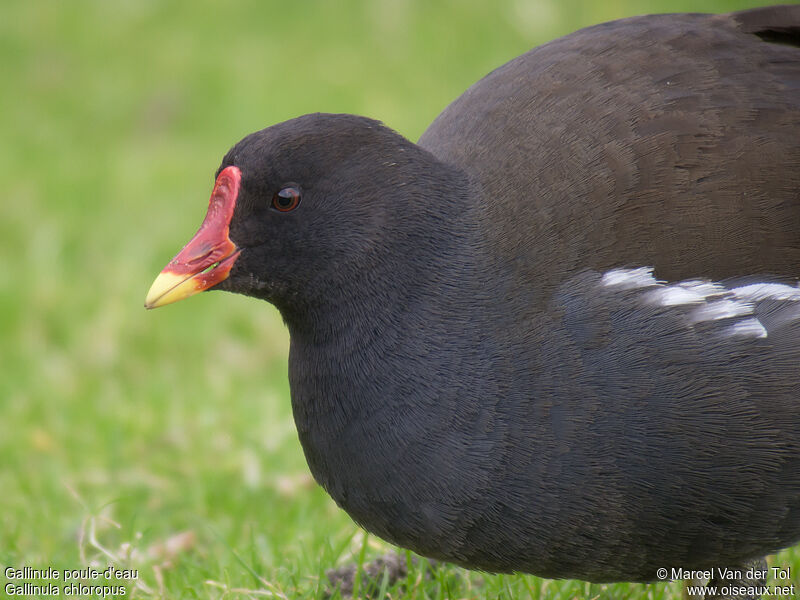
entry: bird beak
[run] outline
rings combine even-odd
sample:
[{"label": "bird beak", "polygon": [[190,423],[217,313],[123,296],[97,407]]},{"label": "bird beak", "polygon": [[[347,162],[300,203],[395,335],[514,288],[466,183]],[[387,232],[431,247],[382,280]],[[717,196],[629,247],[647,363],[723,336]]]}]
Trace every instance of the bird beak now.
[{"label": "bird beak", "polygon": [[203,222],[195,235],[190,241],[168,264],[155,279],[145,299],[145,308],[152,309],[184,299],[214,286],[227,278],[234,263],[241,252],[229,238],[229,229],[240,187],[241,172],[236,166],[229,166],[220,172],[212,192],[207,213]]}]

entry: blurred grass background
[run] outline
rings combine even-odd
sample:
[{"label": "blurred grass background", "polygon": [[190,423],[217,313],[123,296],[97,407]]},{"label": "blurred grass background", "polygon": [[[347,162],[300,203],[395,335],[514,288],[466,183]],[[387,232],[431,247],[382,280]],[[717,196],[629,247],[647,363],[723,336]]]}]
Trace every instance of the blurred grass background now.
[{"label": "blurred grass background", "polygon": [[[535,45],[593,23],[649,12],[723,12],[760,4],[752,0],[606,0],[348,0],[339,2],[92,0],[5,0],[0,23],[0,181],[3,193],[0,250],[0,565],[73,568],[111,563],[140,569],[140,577],[127,591],[136,597],[200,598],[321,597],[323,571],[361,555],[368,559],[386,550],[384,543],[364,536],[309,478],[290,413],[286,372],[287,335],[271,305],[242,297],[212,293],[153,312],[144,312],[143,297],[155,275],[192,235],[204,215],[215,169],[226,150],[248,132],[310,111],[349,112],[377,118],[414,140],[446,104],[484,74]],[[605,586],[449,571],[427,580],[417,571],[391,597],[428,598],[679,598],[678,584]],[[797,584],[800,565],[797,551],[780,556]]]}]

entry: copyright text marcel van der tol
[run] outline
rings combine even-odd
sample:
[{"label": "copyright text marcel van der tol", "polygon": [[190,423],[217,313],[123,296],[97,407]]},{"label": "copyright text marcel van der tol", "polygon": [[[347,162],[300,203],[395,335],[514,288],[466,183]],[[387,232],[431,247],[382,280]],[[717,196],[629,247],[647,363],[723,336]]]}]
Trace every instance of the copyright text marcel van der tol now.
[{"label": "copyright text marcel van der tol", "polygon": [[[791,581],[790,567],[769,567],[762,569],[753,567],[746,569],[719,568],[704,570],[692,570],[680,568],[661,568],[657,570],[656,575],[659,580],[680,580],[698,582],[699,585],[688,585],[686,591],[690,597],[721,596],[750,596],[759,597],[767,595],[786,597],[792,597],[796,595],[796,586]],[[774,580],[770,586],[765,583],[769,577]],[[699,582],[708,582],[704,585]]]},{"label": "copyright text marcel van der tol", "polygon": [[124,596],[128,594],[127,584],[139,579],[139,569],[120,569],[109,565],[105,570],[89,567],[78,569],[33,568],[29,567],[18,568],[6,567],[3,572],[7,581],[2,588],[7,597],[33,597],[62,596],[82,597],[89,596],[105,598]]}]

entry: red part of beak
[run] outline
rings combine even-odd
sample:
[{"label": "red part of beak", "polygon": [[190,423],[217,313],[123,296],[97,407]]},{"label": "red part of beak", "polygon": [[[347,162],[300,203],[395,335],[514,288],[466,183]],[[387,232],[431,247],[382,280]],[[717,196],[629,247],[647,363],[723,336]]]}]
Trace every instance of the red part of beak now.
[{"label": "red part of beak", "polygon": [[205,290],[226,279],[240,251],[229,237],[229,228],[241,184],[241,172],[236,166],[229,166],[222,170],[218,176],[210,198],[208,210],[203,222],[195,235],[183,249],[172,259],[155,280],[148,293],[145,303],[145,308],[154,308],[180,300]]}]

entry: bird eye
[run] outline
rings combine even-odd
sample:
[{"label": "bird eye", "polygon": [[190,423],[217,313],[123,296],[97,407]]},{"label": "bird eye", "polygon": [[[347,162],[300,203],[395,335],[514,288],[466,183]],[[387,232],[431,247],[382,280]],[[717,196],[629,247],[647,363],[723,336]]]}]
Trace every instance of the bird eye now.
[{"label": "bird eye", "polygon": [[286,186],[275,194],[272,201],[272,206],[279,211],[284,212],[288,212],[295,209],[299,204],[301,197],[301,193],[299,188],[295,186]]}]

